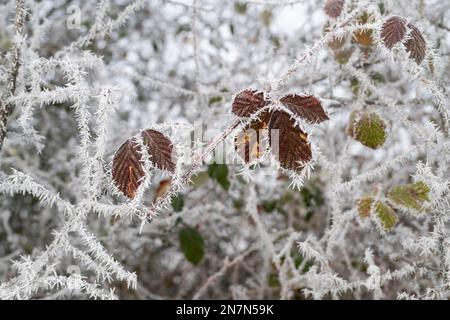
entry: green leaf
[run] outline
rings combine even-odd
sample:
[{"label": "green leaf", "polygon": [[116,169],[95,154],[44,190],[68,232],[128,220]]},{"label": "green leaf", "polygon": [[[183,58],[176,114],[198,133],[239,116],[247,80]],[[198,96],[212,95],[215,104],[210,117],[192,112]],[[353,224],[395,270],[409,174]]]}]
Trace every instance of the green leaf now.
[{"label": "green leaf", "polygon": [[214,104],[220,103],[222,101],[222,97],[220,96],[213,96],[215,97],[211,97],[208,102],[209,107],[210,106]]},{"label": "green leaf", "polygon": [[302,272],[303,274],[308,272],[310,269],[314,264],[314,259],[311,259],[307,261],[306,262],[302,270]]},{"label": "green leaf", "polygon": [[160,48],[159,47],[159,46],[157,42],[153,40],[152,42],[152,46],[155,52],[158,52]]},{"label": "green leaf", "polygon": [[175,34],[177,35],[184,32],[189,32],[191,30],[191,26],[188,24],[183,24],[179,25],[177,29]]},{"label": "green leaf", "polygon": [[231,34],[233,34],[234,36],[235,30],[234,26],[231,22],[229,25],[229,27]]},{"label": "green leaf", "polygon": [[239,2],[235,2],[234,7],[235,11],[239,14],[245,14],[247,10],[247,4],[245,3]]},{"label": "green leaf", "polygon": [[356,77],[352,77],[351,80],[351,87],[352,93],[356,96],[358,95],[360,87],[360,84],[357,78]]},{"label": "green leaf", "polygon": [[204,242],[202,237],[200,233],[194,228],[190,227],[186,227],[180,230],[179,235],[180,247],[186,258],[189,261],[195,265],[198,265],[201,261],[204,255]]},{"label": "green leaf", "polygon": [[237,209],[241,209],[244,205],[244,203],[240,200],[234,200],[233,203],[233,207]]},{"label": "green leaf", "polygon": [[277,208],[278,204],[278,200],[265,200],[267,201],[263,201],[262,204],[263,209],[267,212],[271,212],[275,210]]},{"label": "green leaf", "polygon": [[230,183],[228,179],[228,168],[226,164],[218,164],[214,163],[208,166],[208,175],[212,178],[213,178],[226,190],[228,190],[230,186]]},{"label": "green leaf", "polygon": [[360,199],[359,199],[357,204],[358,210],[359,215],[363,218],[365,218],[369,216],[371,211],[371,208],[373,204],[374,200],[372,197],[368,196]]},{"label": "green leaf", "polygon": [[335,53],[334,57],[337,62],[342,65],[346,64],[349,60],[354,50],[353,48],[347,48],[349,49],[344,49],[340,50]]},{"label": "green leaf", "polygon": [[384,2],[380,2],[378,5],[379,9],[381,14],[384,14],[385,12],[385,6]]},{"label": "green leaf", "polygon": [[430,189],[424,182],[420,181],[413,184],[409,184],[397,186],[390,189],[388,193],[388,198],[394,203],[401,206],[419,211],[423,211],[423,206],[426,201],[429,201],[429,197],[428,197]]},{"label": "green leaf", "polygon": [[358,121],[355,122],[353,130],[355,140],[360,142],[364,145],[372,149],[376,149],[383,145],[386,139],[386,125],[384,121],[377,114],[373,113],[364,113]]},{"label": "green leaf", "polygon": [[175,212],[181,212],[184,206],[184,199],[183,195],[179,194],[175,195],[177,196],[172,197],[171,201],[171,205]]},{"label": "green leaf", "polygon": [[306,213],[305,220],[308,222],[313,216],[317,209],[323,205],[325,201],[322,192],[318,187],[314,186],[309,186],[311,187],[303,187],[300,191],[301,198],[303,203],[307,210],[307,215]]},{"label": "green leaf", "polygon": [[294,200],[294,195],[288,190],[280,197],[280,201],[279,199],[281,205],[286,204]]},{"label": "green leaf", "polygon": [[375,211],[381,223],[385,230],[390,230],[394,227],[398,220],[398,218],[395,214],[393,210],[389,205],[384,202],[378,201],[375,206]]},{"label": "green leaf", "polygon": [[385,83],[386,81],[384,75],[378,72],[373,72],[370,74],[370,78],[376,83]]},{"label": "green leaf", "polygon": [[300,191],[300,192],[303,202],[307,208],[314,207],[319,207],[323,205],[325,201],[321,190],[314,186],[310,186],[312,187],[303,187]]},{"label": "green leaf", "polygon": [[270,273],[268,277],[268,285],[271,287],[280,287],[281,283],[280,285],[279,277],[277,273]]}]

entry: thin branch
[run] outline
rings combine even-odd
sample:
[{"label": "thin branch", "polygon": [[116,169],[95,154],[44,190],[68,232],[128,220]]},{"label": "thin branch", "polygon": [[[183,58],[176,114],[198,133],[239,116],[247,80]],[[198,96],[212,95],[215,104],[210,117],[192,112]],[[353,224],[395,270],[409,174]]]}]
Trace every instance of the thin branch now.
[{"label": "thin branch", "polygon": [[5,96],[0,99],[0,152],[3,145],[7,130],[7,124],[8,118],[12,112],[15,105],[7,100],[15,94],[17,77],[20,65],[20,43],[19,39],[22,38],[26,13],[25,0],[16,0],[16,7],[14,27],[14,42],[12,50],[12,60],[9,72],[7,92]]}]

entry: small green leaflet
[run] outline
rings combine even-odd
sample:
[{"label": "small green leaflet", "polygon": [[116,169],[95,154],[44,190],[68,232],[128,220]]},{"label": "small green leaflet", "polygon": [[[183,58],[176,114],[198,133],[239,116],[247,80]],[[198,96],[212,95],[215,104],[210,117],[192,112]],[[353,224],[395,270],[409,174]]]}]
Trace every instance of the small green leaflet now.
[{"label": "small green leaflet", "polygon": [[398,220],[398,218],[391,207],[387,204],[384,202],[378,201],[375,206],[375,211],[381,223],[385,230],[391,230],[396,224]]},{"label": "small green leaflet", "polygon": [[429,200],[428,193],[429,195],[429,188],[424,182],[420,181],[413,184],[409,184],[397,186],[390,189],[388,193],[388,197],[394,204],[418,211],[418,212],[422,212],[424,203]]},{"label": "small green leaflet", "polygon": [[372,210],[373,210],[380,222],[383,228],[387,231],[391,230],[395,226],[398,221],[398,218],[394,211],[389,204],[383,201],[377,201],[371,196],[366,196],[359,199],[357,205],[358,212],[361,218],[366,218],[370,216]]},{"label": "small green leaflet", "polygon": [[375,149],[381,147],[384,143],[386,139],[386,125],[381,117],[374,113],[366,113],[361,116],[361,118],[354,123],[353,131],[355,140],[359,141],[364,145],[370,148]]},{"label": "small green leaflet", "polygon": [[366,218],[370,216],[371,210],[374,200],[372,197],[366,196],[368,197],[364,197],[358,200],[357,206],[359,215],[362,217],[360,218]]},{"label": "small green leaflet", "polygon": [[210,106],[214,104],[217,104],[221,102],[223,98],[220,96],[213,96],[215,97],[211,97],[208,102],[209,107]]},{"label": "small green leaflet", "polygon": [[191,262],[192,264],[197,265],[200,263],[204,255],[204,242],[202,237],[200,233],[193,227],[188,226],[180,230],[179,235],[180,246],[181,250],[184,254],[187,260]]}]

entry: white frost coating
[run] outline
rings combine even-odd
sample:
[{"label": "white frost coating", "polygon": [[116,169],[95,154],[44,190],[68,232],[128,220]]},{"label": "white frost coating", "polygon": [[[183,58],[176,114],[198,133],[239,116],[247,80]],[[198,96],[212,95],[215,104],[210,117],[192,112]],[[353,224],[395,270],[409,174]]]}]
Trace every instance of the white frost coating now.
[{"label": "white frost coating", "polygon": [[[449,184],[450,168],[449,108],[450,72],[449,4],[438,0],[383,1],[385,13],[381,13],[377,0],[358,1],[356,6],[345,5],[342,16],[330,21],[330,33],[323,32],[327,20],[318,1],[269,1],[169,0],[85,1],[80,8],[82,20],[90,22],[72,30],[66,28],[67,13],[54,1],[26,1],[26,35],[15,34],[11,24],[16,0],[0,5],[0,84],[1,107],[14,104],[0,158],[0,299],[62,299],[79,298],[106,299],[135,298],[143,299],[204,298],[241,299],[448,299],[450,292]],[[247,164],[228,164],[228,190],[208,175],[206,162],[222,147],[234,148],[234,136],[265,112],[278,109],[288,113],[308,135],[313,157],[301,173],[282,169],[274,156],[266,152],[260,160]],[[424,214],[394,206],[399,222],[391,231],[384,231],[372,205],[369,220],[358,216],[357,199],[371,194],[375,200],[389,202],[387,191],[394,186],[423,181],[430,189]],[[141,148],[141,161],[145,174],[134,199],[126,199],[112,182],[111,161],[120,144],[131,136]],[[410,35],[389,51],[380,39],[383,22],[392,15],[402,15],[422,31],[427,45],[426,57],[419,66],[409,58],[404,46]],[[345,133],[352,111],[375,111],[386,122],[387,140],[377,151],[365,147]],[[144,146],[141,130],[156,129],[173,141],[177,161],[173,175],[157,170]],[[331,120],[313,126],[281,105],[278,100],[287,93],[311,93],[320,99]],[[238,92],[247,88],[262,90],[271,103],[248,119],[237,119],[231,112],[231,102]],[[196,229],[204,240],[204,255],[198,266],[189,263],[180,248],[179,231],[187,225]],[[346,64],[338,64],[328,43],[336,38],[354,51]],[[354,32],[371,30],[374,43],[369,49],[355,43]],[[215,129],[211,138],[192,141],[192,128]],[[19,58],[15,94],[10,95],[11,69]],[[174,211],[171,197],[181,195],[184,205]],[[367,11],[374,19],[363,25],[355,20]],[[166,194],[156,195],[161,182],[171,180]],[[301,14],[294,26],[288,24]]]}]

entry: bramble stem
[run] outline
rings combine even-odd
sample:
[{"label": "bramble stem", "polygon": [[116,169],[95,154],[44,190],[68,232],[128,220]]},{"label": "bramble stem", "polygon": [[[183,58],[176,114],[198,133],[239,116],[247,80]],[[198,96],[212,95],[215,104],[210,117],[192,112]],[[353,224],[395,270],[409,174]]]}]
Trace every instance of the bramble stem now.
[{"label": "bramble stem", "polygon": [[12,60],[9,72],[8,83],[8,87],[5,96],[0,99],[0,152],[3,145],[7,130],[7,124],[8,118],[12,112],[14,107],[12,103],[8,102],[9,98],[15,94],[16,88],[16,83],[18,72],[20,65],[20,45],[17,38],[21,36],[23,33],[26,12],[25,1],[23,0],[16,0],[16,5],[15,20],[14,25],[15,37],[13,46],[12,51]]}]

